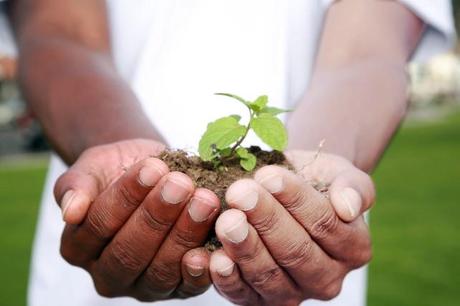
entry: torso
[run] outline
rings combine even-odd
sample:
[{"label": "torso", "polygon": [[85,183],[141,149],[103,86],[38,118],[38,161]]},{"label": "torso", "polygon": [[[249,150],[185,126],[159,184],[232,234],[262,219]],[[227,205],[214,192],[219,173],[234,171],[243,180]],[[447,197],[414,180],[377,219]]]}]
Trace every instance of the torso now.
[{"label": "torso", "polygon": [[[281,107],[292,107],[305,91],[317,46],[327,0],[292,0],[288,1],[270,0],[139,0],[135,1],[109,0],[108,4],[111,23],[114,54],[118,69],[137,94],[147,114],[171,147],[194,150],[208,122],[229,113],[244,113],[239,104],[214,96],[214,92],[231,92],[250,99],[262,94],[268,94],[273,105]],[[29,297],[30,305],[139,305],[135,300],[125,298],[114,301],[99,297],[93,288],[91,280],[85,271],[68,265],[59,255],[59,239],[63,225],[51,192],[55,180],[66,168],[57,158],[53,158],[44,195],[35,244]],[[341,297],[325,305],[358,306],[364,304],[365,273],[362,269],[348,277]],[[210,289],[206,294],[189,300],[161,302],[154,305],[231,305]],[[316,302],[308,302],[304,305],[316,305]]]}]

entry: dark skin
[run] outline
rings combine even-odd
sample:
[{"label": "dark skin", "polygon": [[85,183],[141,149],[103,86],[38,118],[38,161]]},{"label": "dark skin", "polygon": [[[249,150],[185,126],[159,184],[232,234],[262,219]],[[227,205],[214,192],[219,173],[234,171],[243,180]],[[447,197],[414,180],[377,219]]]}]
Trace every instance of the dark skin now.
[{"label": "dark skin", "polygon": [[[160,160],[153,158],[164,148],[163,141],[144,115],[134,94],[117,74],[111,56],[104,2],[92,0],[73,1],[69,0],[16,0],[11,9],[20,51],[20,79],[27,99],[42,123],[55,148],[71,167],[56,183],[55,194],[68,224],[62,237],[61,253],[68,262],[84,268],[91,274],[98,292],[105,296],[131,296],[143,301],[193,296],[202,293],[210,284],[210,273],[216,289],[229,300],[244,305],[296,305],[306,299],[331,299],[339,293],[344,278],[349,271],[365,264],[371,257],[370,235],[362,215],[374,202],[374,187],[366,172],[374,167],[403,116],[406,104],[405,91],[405,64],[415,48],[425,25],[416,16],[396,1],[340,0],[329,10],[310,87],[289,120],[290,150],[285,153],[298,170],[297,175],[275,167],[260,169],[253,180],[235,182],[227,193],[227,201],[232,208],[220,216],[215,229],[225,247],[210,258],[204,250],[199,248],[217,216],[218,201],[212,191],[194,188],[188,178],[179,173],[170,172]],[[331,183],[331,200],[325,200],[305,181],[313,179]],[[326,138],[325,154],[312,164],[318,143]],[[180,199],[168,197],[168,181],[177,184],[174,194],[183,194]]]},{"label": "dark skin", "polygon": [[[193,296],[204,292],[210,285],[208,268],[209,254],[201,247],[218,214],[219,203],[213,192],[203,189],[195,189],[190,179],[179,173],[170,173],[166,165],[160,161],[149,158],[158,154],[164,147],[163,141],[141,109],[139,102],[127,83],[122,80],[114,66],[110,44],[105,2],[101,0],[16,0],[11,3],[10,14],[19,48],[19,79],[26,99],[42,125],[55,150],[71,168],[58,182],[55,192],[57,201],[66,212],[63,217],[68,223],[62,236],[61,253],[68,262],[86,269],[91,274],[98,292],[105,296],[131,296],[144,301]],[[160,195],[167,181],[179,184],[185,194],[179,203],[168,204]],[[85,219],[75,217],[81,209],[64,208],[66,191],[85,189],[85,195],[67,192],[67,200],[92,206]],[[191,199],[195,199],[195,209],[209,212],[206,220],[194,221],[190,214]],[[150,183],[146,185],[142,183],[141,174],[142,168]],[[117,203],[118,210],[113,208],[112,203]]]},{"label": "dark skin", "polygon": [[113,62],[105,4],[102,0],[63,1],[43,0],[15,0],[11,6],[11,18],[13,23],[20,52],[19,63],[20,82],[26,99],[40,121],[54,148],[67,164],[72,164],[86,148],[125,139],[141,138],[152,139],[163,142],[161,138],[143,112],[137,99],[130,87],[118,74]]}]

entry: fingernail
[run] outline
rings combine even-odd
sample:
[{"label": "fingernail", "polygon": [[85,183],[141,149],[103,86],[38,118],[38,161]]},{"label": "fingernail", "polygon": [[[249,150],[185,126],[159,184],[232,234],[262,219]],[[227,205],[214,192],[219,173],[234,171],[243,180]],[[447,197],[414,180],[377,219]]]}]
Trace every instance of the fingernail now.
[{"label": "fingernail", "polygon": [[226,277],[230,276],[233,272],[235,264],[233,262],[232,264],[228,266],[221,269],[216,270],[217,273],[221,276]]},{"label": "fingernail", "polygon": [[162,175],[157,169],[151,166],[147,165],[140,170],[139,175],[139,180],[141,184],[147,187],[153,187]]},{"label": "fingernail", "polygon": [[186,265],[187,272],[192,276],[194,277],[198,277],[204,274],[204,268],[200,266],[193,265],[187,264],[189,265]]},{"label": "fingernail", "polygon": [[243,211],[248,211],[254,208],[256,205],[258,201],[258,192],[255,190],[249,190],[248,192],[239,197],[235,200],[233,202],[237,208]]},{"label": "fingernail", "polygon": [[77,209],[77,211],[90,202],[90,200],[84,193],[73,191],[75,190],[69,190],[64,194],[61,205],[62,211],[62,217],[64,221],[69,221],[67,220],[66,219],[66,215],[72,210]]},{"label": "fingernail", "polygon": [[213,212],[214,212],[218,209],[213,204],[203,199],[196,198],[192,198],[190,202],[189,208],[188,210],[189,214],[193,221],[198,222],[203,222],[207,220]]},{"label": "fingernail", "polygon": [[261,185],[271,193],[277,193],[283,190],[284,186],[284,184],[282,176],[278,175],[274,175],[266,178],[261,181]]},{"label": "fingernail", "polygon": [[187,197],[189,193],[189,189],[187,188],[186,184],[175,180],[169,179],[168,179],[163,187],[161,191],[161,195],[164,201],[170,204],[177,204],[185,200]]},{"label": "fingernail", "polygon": [[347,187],[342,190],[340,194],[348,209],[351,216],[351,218],[355,218],[360,212],[361,208],[361,200],[360,196],[357,191],[351,188]]},{"label": "fingernail", "polygon": [[216,257],[215,261],[216,269],[217,274],[218,274],[223,277],[227,277],[231,275],[233,273],[235,265],[233,261],[231,261],[228,257],[219,255],[221,256]]},{"label": "fingernail", "polygon": [[234,225],[230,227],[226,230],[224,230],[224,234],[228,240],[234,243],[239,243],[245,240],[248,235],[249,228],[245,215],[244,218],[242,218]]},{"label": "fingernail", "polygon": [[65,215],[69,208],[72,204],[76,194],[75,191],[71,190],[68,190],[64,195],[61,202],[62,216],[63,220],[64,219]]}]

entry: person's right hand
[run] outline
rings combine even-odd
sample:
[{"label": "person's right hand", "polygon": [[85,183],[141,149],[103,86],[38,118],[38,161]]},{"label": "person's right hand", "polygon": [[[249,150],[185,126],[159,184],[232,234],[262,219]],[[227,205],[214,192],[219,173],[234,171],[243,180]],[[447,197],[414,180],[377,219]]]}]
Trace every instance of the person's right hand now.
[{"label": "person's right hand", "polygon": [[170,172],[166,164],[152,156],[157,156],[165,147],[161,144],[148,140],[130,140],[92,148],[84,152],[73,166],[59,178],[55,186],[55,196],[63,211],[63,217],[67,224],[62,235],[61,246],[61,254],[69,263],[86,269],[93,279],[97,292],[105,297],[130,296],[142,301],[152,301],[173,298],[185,298],[203,293],[210,286],[209,269],[209,254],[202,246],[217,216],[220,205],[219,200],[213,192],[201,188],[195,189],[192,180],[183,173]]}]

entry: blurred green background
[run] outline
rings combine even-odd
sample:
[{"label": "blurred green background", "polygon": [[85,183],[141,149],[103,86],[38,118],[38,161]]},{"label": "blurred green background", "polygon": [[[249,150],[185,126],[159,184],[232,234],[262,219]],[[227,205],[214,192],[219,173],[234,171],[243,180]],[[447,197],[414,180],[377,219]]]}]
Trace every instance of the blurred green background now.
[{"label": "blurred green background", "polygon": [[[459,261],[460,247],[459,235],[460,231],[460,203],[455,192],[460,186],[460,112],[453,112],[449,116],[427,121],[409,121],[401,130],[385,156],[374,176],[378,187],[378,201],[371,215],[371,226],[374,242],[374,258],[370,266],[369,287],[369,306],[405,305],[416,306],[433,305],[454,306],[459,305],[460,265]],[[42,161],[18,161],[0,165],[0,243],[1,247],[0,258],[1,273],[0,282],[0,305],[10,306],[23,305],[25,301],[29,259],[39,199],[46,171],[46,163]]]},{"label": "blurred green background", "polygon": [[[413,69],[412,97],[414,101],[410,117],[399,132],[374,175],[378,191],[378,200],[371,214],[371,227],[374,244],[374,258],[370,266],[368,302],[370,306],[455,306],[460,305],[460,211],[460,202],[454,190],[460,190],[460,64],[458,54],[452,54],[435,63]],[[30,255],[39,201],[47,169],[47,155],[21,156],[11,158],[0,158],[0,268],[0,306],[19,306],[25,304]],[[40,131],[27,115],[20,115],[20,121],[0,127],[0,151],[8,153],[14,147],[10,144],[20,145],[30,151],[46,149]],[[4,84],[2,94],[8,97],[2,101],[20,99],[9,84]],[[460,17],[460,0],[453,0],[455,16]],[[460,28],[460,19],[456,17],[458,30]],[[19,114],[25,110],[13,108]],[[18,130],[18,125],[21,133],[11,133]],[[439,83],[448,85],[440,88]]]}]

